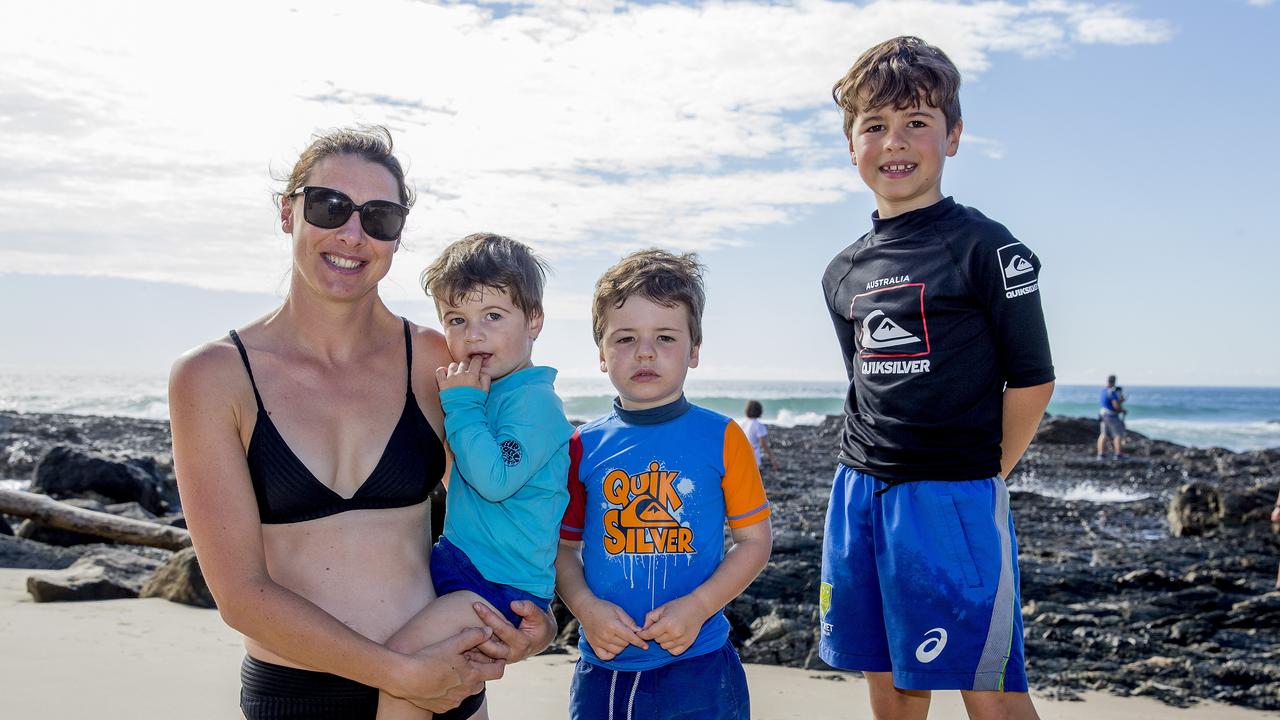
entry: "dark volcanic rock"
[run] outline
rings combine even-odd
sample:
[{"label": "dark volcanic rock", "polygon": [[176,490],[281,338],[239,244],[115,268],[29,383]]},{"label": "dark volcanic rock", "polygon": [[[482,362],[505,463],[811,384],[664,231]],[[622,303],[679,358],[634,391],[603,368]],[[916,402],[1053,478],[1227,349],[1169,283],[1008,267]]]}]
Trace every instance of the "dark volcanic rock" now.
[{"label": "dark volcanic rock", "polygon": [[216,608],[213,597],[203,577],[193,548],[187,548],[173,554],[166,563],[152,574],[141,588],[139,596],[143,598],[158,597],[185,604],[208,608]]},{"label": "dark volcanic rock", "polygon": [[0,568],[49,569],[53,570],[67,568],[84,554],[82,549],[51,546],[25,539],[9,536],[0,536]]},{"label": "dark volcanic rock", "polygon": [[1220,524],[1222,512],[1222,500],[1217,488],[1206,483],[1190,483],[1179,488],[1171,499],[1167,515],[1171,533],[1176,536],[1202,535]]},{"label": "dark volcanic rock", "polygon": [[1082,444],[1094,442],[1100,433],[1099,422],[1091,419],[1062,416],[1047,416],[1042,421],[1034,436],[1034,442],[1044,444]]},{"label": "dark volcanic rock", "polygon": [[27,589],[36,602],[99,600],[137,597],[147,578],[162,565],[161,561],[119,549],[106,548],[90,551],[65,569],[38,573],[28,578]]},{"label": "dark volcanic rock", "polygon": [[36,466],[30,490],[59,499],[92,496],[108,497],[112,502],[136,502],[155,515],[166,511],[168,504],[165,498],[164,481],[155,475],[155,461],[135,460],[116,461],[103,455],[68,446],[55,446],[44,455]]}]

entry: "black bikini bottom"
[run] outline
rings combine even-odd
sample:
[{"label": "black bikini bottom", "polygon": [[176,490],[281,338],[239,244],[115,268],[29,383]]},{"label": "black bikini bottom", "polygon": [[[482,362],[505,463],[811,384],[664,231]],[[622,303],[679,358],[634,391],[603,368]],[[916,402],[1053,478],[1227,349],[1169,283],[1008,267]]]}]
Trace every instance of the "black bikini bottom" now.
[{"label": "black bikini bottom", "polygon": [[[241,668],[241,682],[240,707],[248,720],[374,720],[377,712],[378,689],[333,674],[299,669],[265,662],[246,655]],[[485,697],[484,690],[464,700],[458,708],[433,716],[438,720],[467,720],[481,707]]]}]

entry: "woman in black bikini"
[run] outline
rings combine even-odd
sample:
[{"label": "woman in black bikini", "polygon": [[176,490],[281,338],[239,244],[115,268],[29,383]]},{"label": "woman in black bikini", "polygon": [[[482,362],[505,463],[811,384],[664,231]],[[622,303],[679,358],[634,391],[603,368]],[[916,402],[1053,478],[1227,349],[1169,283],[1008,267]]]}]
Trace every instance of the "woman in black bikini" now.
[{"label": "woman in black bikini", "polygon": [[475,609],[490,627],[467,630],[411,655],[387,648],[385,642],[434,597],[428,566],[429,511],[426,499],[449,465],[434,371],[450,361],[442,335],[394,316],[379,299],[377,285],[390,267],[412,199],[386,129],[336,131],[318,136],[296,163],[280,201],[282,230],[292,237],[293,260],[288,297],[274,312],[184,355],[173,366],[169,392],[176,472],[184,511],[206,580],[225,621],[244,635],[247,653],[242,669],[241,707],[247,718],[374,718],[378,687],[446,717],[468,717],[483,705],[482,682],[500,677],[504,666],[546,646],[555,632],[553,619],[530,604],[519,630],[484,605]]}]

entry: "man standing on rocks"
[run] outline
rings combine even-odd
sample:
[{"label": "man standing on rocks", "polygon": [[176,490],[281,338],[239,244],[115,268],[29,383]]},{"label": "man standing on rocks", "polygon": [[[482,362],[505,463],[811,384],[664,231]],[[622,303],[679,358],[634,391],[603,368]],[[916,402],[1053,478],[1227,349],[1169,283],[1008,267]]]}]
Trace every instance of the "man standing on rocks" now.
[{"label": "man standing on rocks", "polygon": [[1100,432],[1097,442],[1096,460],[1105,460],[1105,448],[1107,438],[1111,438],[1115,459],[1125,459],[1122,450],[1122,444],[1125,432],[1125,426],[1121,414],[1123,410],[1123,397],[1119,389],[1116,385],[1116,375],[1110,375],[1107,379],[1107,385],[1101,390],[1099,411],[1100,421]]}]

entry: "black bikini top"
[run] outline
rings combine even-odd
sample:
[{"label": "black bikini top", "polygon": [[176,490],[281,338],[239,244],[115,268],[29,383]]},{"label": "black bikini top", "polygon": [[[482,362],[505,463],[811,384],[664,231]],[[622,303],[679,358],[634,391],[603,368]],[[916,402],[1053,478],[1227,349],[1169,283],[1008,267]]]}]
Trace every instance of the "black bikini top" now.
[{"label": "black bikini top", "polygon": [[258,409],[256,422],[247,453],[247,462],[259,510],[260,521],[265,525],[308,521],[351,510],[405,507],[424,502],[442,477],[445,466],[445,453],[441,442],[419,407],[412,390],[412,352],[408,320],[403,319],[409,383],[404,408],[376,466],[352,497],[346,499],[318,480],[291,450],[272,422],[256,386],[245,347],[233,329],[229,334],[239,351],[253,388]]}]

